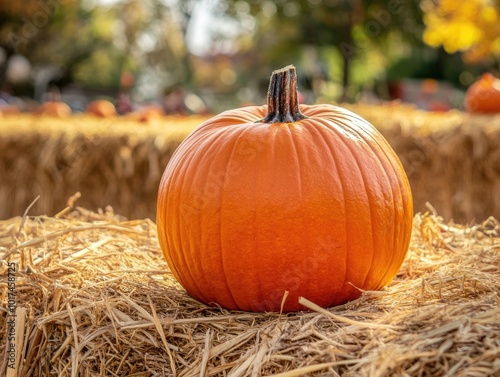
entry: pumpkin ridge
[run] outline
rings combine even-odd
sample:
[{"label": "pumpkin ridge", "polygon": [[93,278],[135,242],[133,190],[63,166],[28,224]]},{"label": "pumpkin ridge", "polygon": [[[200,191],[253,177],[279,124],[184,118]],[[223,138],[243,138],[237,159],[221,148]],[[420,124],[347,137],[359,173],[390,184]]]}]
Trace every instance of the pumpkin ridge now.
[{"label": "pumpkin ridge", "polygon": [[[183,267],[183,271],[187,271],[189,278],[189,284],[186,284],[185,279],[179,279],[179,281],[184,288],[188,287],[197,291],[192,293],[198,298],[206,300],[205,296],[200,289],[192,273],[186,258],[186,254],[182,242],[182,232],[181,228],[186,220],[182,220],[183,216],[181,212],[178,212],[178,220],[176,243],[178,247],[171,247],[174,251],[170,253],[175,253],[176,259],[180,260]],[[180,187],[177,189],[179,193],[185,193],[186,177],[191,170],[185,169],[180,169],[182,175],[176,177],[180,183]],[[188,160],[182,159],[177,160],[177,166],[180,164],[185,164],[189,167],[198,156],[195,152],[191,154],[188,154]],[[188,144],[187,150],[196,149],[203,141],[198,138],[195,143]],[[166,200],[168,201],[170,197],[169,192],[171,190],[167,190]],[[181,203],[186,198],[180,197]],[[181,155],[186,157],[186,152]],[[169,187],[172,181],[170,181]],[[191,206],[191,203],[187,204]],[[167,209],[170,206],[166,206]]]},{"label": "pumpkin ridge", "polygon": [[[225,154],[225,150],[221,151],[222,148],[219,145],[219,139],[227,139],[228,133],[241,132],[240,130],[246,130],[245,126],[237,130],[229,126],[209,130],[210,135],[205,137],[205,155],[217,156],[220,152]],[[218,249],[220,250],[222,259],[222,240],[220,231],[222,224],[222,197],[224,184],[227,180],[226,173],[224,176],[217,199],[219,200],[219,207],[216,216],[211,217],[211,221],[218,217],[219,225]],[[222,288],[231,298],[235,306],[238,306],[237,302],[231,289],[231,286],[227,284],[227,278],[226,270],[223,263],[221,263],[221,268],[223,272],[222,276],[226,284]],[[218,158],[214,158],[210,164],[203,173],[202,169],[196,169],[197,173],[204,174],[206,171],[211,172],[217,171],[215,164],[218,160]],[[210,268],[207,272],[205,269],[204,260],[201,266],[202,276],[211,276],[213,272]],[[203,186],[202,195],[206,195],[206,191],[209,183],[207,180]],[[203,237],[200,234],[200,245],[205,250]],[[201,283],[205,286],[211,286],[210,281]],[[227,167],[230,161],[226,161],[226,170],[222,170],[227,173]],[[229,145],[234,149],[234,140]],[[206,220],[202,217],[200,221],[203,224]],[[214,300],[218,301],[219,297],[214,296]],[[247,123],[242,123],[238,125],[244,126]],[[192,258],[192,260],[196,260],[196,258]]]},{"label": "pumpkin ridge", "polygon": [[[266,299],[265,294],[262,289],[264,280],[268,278],[259,274],[253,274],[251,278],[244,279],[252,283],[251,295],[246,294],[244,299],[233,294],[234,300],[237,308],[241,310],[261,311],[260,307]],[[267,124],[262,124],[263,129],[265,129],[266,135],[260,136],[256,139],[252,141],[255,129],[255,123],[245,124],[245,127],[233,145],[232,156],[245,144],[245,149],[248,147],[246,143],[250,141],[250,143],[257,141],[257,143],[267,140],[274,135],[273,129]],[[259,270],[258,262],[260,258],[258,245],[263,242],[259,240],[260,233],[255,231],[255,238],[252,242],[251,247],[243,257],[247,262],[246,270],[252,272]],[[251,157],[251,164],[254,168],[253,173],[246,178],[252,180],[247,187],[251,184],[253,188],[252,193],[253,197],[258,198],[258,193],[264,191],[258,187],[260,180],[260,163],[262,159],[257,154]],[[230,288],[240,292],[244,292],[249,289],[240,278],[231,273],[226,273],[225,278]],[[265,219],[265,213],[259,216],[258,209],[254,199],[252,208],[247,208],[247,212],[253,218],[244,227],[253,226],[255,230],[254,224],[258,223],[258,219]],[[222,256],[223,260],[228,260],[231,264],[230,258],[226,252]],[[268,146],[273,147],[274,143],[270,141]],[[248,302],[250,296],[252,302]],[[224,267],[228,264],[223,262]],[[225,268],[224,271],[230,271]],[[234,161],[238,162],[238,158]],[[252,255],[249,258],[248,254]],[[231,276],[231,279],[227,279]]]},{"label": "pumpkin ridge", "polygon": [[[253,295],[258,297],[258,303],[253,303],[259,305],[259,308],[253,305],[252,310],[269,310],[265,307],[268,302],[273,300],[273,297],[269,298],[269,294],[274,292],[268,292],[264,291],[264,288],[267,284],[268,276],[264,276],[264,274],[258,274],[257,278],[258,280],[258,294]],[[269,161],[275,161],[277,152],[276,153],[277,135],[284,129],[282,128],[272,127],[272,125],[264,123],[268,132],[262,139],[265,139],[269,148]],[[255,190],[257,199],[259,197],[259,193],[265,192],[269,187],[267,186],[269,182],[265,181],[265,169],[262,174],[261,163],[270,164],[268,160],[261,158],[256,158],[258,169],[257,168]],[[257,257],[253,260],[261,260],[262,244],[266,244],[266,239],[260,232],[256,232],[256,237],[255,248]],[[254,221],[259,225],[263,223],[263,219],[266,219],[266,215],[262,210],[263,206],[255,206],[254,215]],[[258,265],[256,269],[260,269]]]},{"label": "pumpkin ridge", "polygon": [[[375,233],[372,208],[373,206],[372,195],[370,195],[369,189],[370,185],[369,185],[366,177],[366,173],[364,170],[363,165],[360,161],[351,144],[347,142],[346,138],[339,137],[340,142],[344,143],[347,148],[351,154],[353,158],[356,163],[356,167],[359,172],[365,191],[368,206],[367,206],[369,215],[370,229],[370,237],[367,237],[371,240],[370,257],[370,262],[366,264],[370,266],[366,271],[364,278],[363,276],[362,282],[360,286],[356,286],[353,282],[349,282],[357,289],[361,288],[365,290],[366,284],[366,279],[370,276],[370,272],[373,267],[373,262],[375,258],[375,248],[376,244],[375,239]],[[337,120],[333,123],[337,126],[339,125],[343,128],[353,131],[353,127],[349,127],[343,120]],[[333,126],[334,132],[338,132],[337,128]],[[364,138],[363,143],[367,144]]]},{"label": "pumpkin ridge", "polygon": [[[220,215],[219,228],[220,250],[221,250],[220,257],[220,261],[222,268],[224,272],[223,276],[230,296],[236,308],[241,308],[241,305],[237,301],[228,280],[227,267],[224,262],[224,256],[225,254],[222,243],[223,237],[222,217],[223,211],[222,212],[223,200],[223,194],[224,190],[221,190],[220,197]],[[237,146],[239,142],[243,137],[246,131],[248,131],[248,127],[246,128],[242,128],[239,134],[233,142],[231,152],[228,159],[226,166],[226,172],[228,171],[228,167],[231,162],[234,161],[234,155],[236,152]],[[226,175],[224,178],[223,185],[227,182]]]},{"label": "pumpkin ridge", "polygon": [[[261,166],[260,161],[257,157],[255,162],[256,166],[255,181],[253,193],[254,197],[257,197],[258,190],[257,187],[258,179],[257,179],[260,174]],[[262,276],[258,274],[257,278],[258,282],[257,288],[258,286],[258,291],[255,296],[259,298],[260,302],[264,300],[265,294],[262,289],[263,284],[262,283]],[[252,210],[253,214],[252,223],[255,228],[257,216],[257,207],[254,202]],[[257,246],[259,242],[257,236],[254,242],[253,247],[254,253],[256,256],[258,248]]]},{"label": "pumpkin ridge", "polygon": [[[334,164],[337,174],[340,172],[337,160],[338,157],[334,151],[336,146],[330,143],[331,139],[330,135],[325,135],[326,132],[331,132],[331,126],[326,122],[321,119],[316,119],[311,117],[303,123],[310,124],[309,130],[313,130],[320,135],[319,139],[323,142],[330,155],[333,164]],[[345,253],[343,261],[343,272],[344,270],[343,286],[337,290],[339,292],[344,292],[347,278],[347,269],[348,265],[347,260],[347,256],[350,248],[349,245],[349,235],[347,223],[347,201],[345,193],[346,189],[345,188],[344,182],[339,176],[339,183],[342,190],[343,211],[344,215],[343,217],[344,229]],[[325,128],[320,128],[311,123],[317,121],[322,124]],[[332,296],[332,301],[336,298]],[[335,208],[331,209],[335,211]]]},{"label": "pumpkin ridge", "polygon": [[[160,236],[160,243],[165,242],[164,248],[162,250],[168,265],[170,269],[176,278],[183,287],[189,286],[177,268],[177,263],[173,262],[173,257],[166,252],[166,250],[170,250],[170,254],[175,253],[177,258],[178,254],[182,254],[181,258],[184,266],[188,265],[187,264],[183,254],[175,251],[182,249],[181,248],[172,246],[173,242],[179,246],[180,232],[177,227],[177,237],[173,237],[168,231],[166,233],[162,227],[158,227]],[[174,170],[175,166],[179,164],[182,161],[175,159],[175,152],[171,159],[171,164],[167,165],[166,172],[163,176],[160,182],[160,191],[165,193],[168,195],[158,195],[158,208],[162,210],[158,212],[157,217],[158,215],[157,223],[162,224],[168,222],[168,211],[172,215],[168,202],[169,202],[172,183],[173,179],[166,179],[168,175],[169,169]],[[182,186],[184,183],[184,177],[187,173],[184,171],[182,180],[180,180]],[[194,154],[190,159],[190,160],[194,158]],[[174,242],[173,238],[178,239]],[[192,275],[190,279],[194,280]],[[169,263],[170,260],[173,263]]]},{"label": "pumpkin ridge", "polygon": [[[386,146],[390,146],[386,139],[381,135],[379,131],[375,128],[376,141],[376,145],[379,146],[382,153],[391,171],[395,177],[401,175],[397,173],[397,170],[404,172],[404,169],[399,159],[396,154],[392,149],[382,148]],[[401,204],[403,216],[405,219],[409,217],[405,203],[407,200],[410,207],[410,214],[413,207],[411,198],[405,198],[403,194],[404,191],[402,185],[407,186],[406,189],[410,191],[408,179],[403,176],[402,179],[395,179],[396,186],[393,185],[391,181],[389,181],[390,185],[393,189],[390,194],[394,194],[396,187]],[[410,235],[406,234],[402,228],[398,233],[394,228],[393,235],[393,247],[399,249],[399,246],[404,245],[404,247],[407,251],[410,240],[411,232]],[[395,271],[391,271],[393,267],[397,265],[399,269],[406,256],[407,253],[397,253],[402,256],[396,260],[394,259],[396,253],[393,253],[391,257],[391,262],[386,272],[380,280],[382,281],[386,281],[388,276],[398,273]],[[395,224],[397,224],[397,210],[394,210]],[[406,242],[397,242],[400,237],[406,238]],[[362,138],[365,131],[360,129],[360,134]],[[396,208],[397,201],[393,202],[394,208]],[[368,123],[363,119],[361,118],[362,121]],[[385,172],[389,178],[387,171]],[[394,200],[394,195],[392,195],[393,199]]]},{"label": "pumpkin ridge", "polygon": [[[345,260],[346,266],[344,284],[342,291],[345,291],[345,287],[349,285],[353,286],[357,291],[359,287],[349,280],[349,271],[348,266],[356,263],[349,263],[349,259],[357,259],[357,256],[353,255],[357,248],[352,246],[352,240],[356,239],[357,235],[352,233],[352,229],[349,225],[348,219],[353,217],[351,211],[348,211],[349,206],[347,202],[346,189],[345,182],[349,180],[345,174],[352,174],[352,166],[349,172],[337,169],[342,187],[343,191],[345,224],[346,232],[346,256]],[[346,141],[342,132],[337,129],[340,125],[335,121],[317,118],[313,120],[326,126],[327,130],[333,133],[337,136],[337,140],[334,142],[342,142],[347,150],[349,151],[352,157],[354,157],[351,149]],[[337,150],[338,145],[332,145],[330,148],[331,152]],[[334,161],[337,162],[337,158],[342,158],[344,157],[339,157],[337,153],[333,153]],[[357,159],[355,159],[358,170],[359,172],[359,165]],[[369,270],[368,269],[363,279],[364,281]],[[330,138],[325,138],[325,141],[330,140]],[[360,177],[363,178],[360,171]],[[373,252],[372,254],[372,260],[373,258]],[[370,213],[371,215],[371,208]]]},{"label": "pumpkin ridge", "polygon": [[[173,249],[176,250],[184,250],[176,253],[182,261],[183,265],[187,267],[183,270],[188,272],[191,282],[190,280],[189,286],[195,289],[197,297],[206,301],[209,301],[203,291],[195,278],[191,270],[194,265],[192,263],[190,268],[186,258],[187,251],[192,251],[194,255],[190,253],[190,260],[199,261],[202,255],[196,255],[197,248],[193,239],[189,237],[189,244],[187,250],[181,236],[184,233],[181,228],[188,220],[182,221],[182,213],[179,213],[179,221],[178,230],[179,240],[178,245],[181,246]],[[202,138],[198,136],[193,142],[189,144],[190,148],[184,151],[183,156],[189,155],[189,159],[182,159],[177,162],[186,166],[192,166],[193,163],[197,163],[201,157],[196,153],[186,153],[186,151],[200,149],[200,145],[209,150],[215,145],[217,145],[216,141],[224,135],[224,132],[218,129],[211,129],[203,132],[207,132],[210,134],[208,138]],[[187,181],[193,182],[199,171],[198,169],[194,170],[193,174],[188,175],[189,169],[179,169],[185,172],[182,176],[176,177],[180,180],[181,185],[178,191],[182,193],[186,192],[185,185]],[[187,192],[188,198],[191,199],[191,192],[193,188],[191,184]],[[203,266],[198,264],[198,269],[204,270]],[[186,197],[181,197],[181,201],[185,201]],[[201,276],[208,276],[209,272],[207,274],[203,273]],[[202,243],[201,238],[198,243]],[[195,274],[197,277],[201,274]],[[191,205],[190,199],[188,204]],[[205,186],[203,186],[203,190],[205,190]]]},{"label": "pumpkin ridge", "polygon": [[[304,190],[302,178],[301,159],[299,156],[298,149],[294,135],[293,131],[290,127],[286,127],[286,131],[289,139],[290,147],[290,152],[293,147],[293,162],[295,169],[296,176],[293,182],[298,186],[300,198],[299,196],[300,203],[303,203],[304,194],[303,190]],[[306,229],[307,225],[304,221],[304,216],[301,216],[300,220],[302,225],[300,229]],[[303,245],[306,251],[310,249],[310,243],[305,241]],[[293,298],[298,293],[292,291],[287,286],[287,289]],[[292,250],[296,245],[290,245]],[[307,273],[304,271],[298,271],[298,273]],[[308,235],[305,235],[304,240],[306,241]],[[300,210],[301,205],[298,210]]]},{"label": "pumpkin ridge", "polygon": [[[176,263],[173,263],[173,259],[171,254],[175,252],[176,248],[172,246],[173,241],[171,235],[160,227],[158,227],[159,239],[160,245],[164,244],[162,248],[162,252],[172,273],[184,288],[187,286],[177,268]],[[157,223],[162,224],[168,222],[168,216],[167,214],[169,206],[168,205],[169,195],[164,195],[158,194],[158,209],[162,209],[157,211]],[[164,193],[168,193],[172,184],[172,180],[164,179],[168,176],[164,174],[160,183],[160,192]],[[170,253],[167,253],[166,250],[170,250]]]},{"label": "pumpkin ridge", "polygon": [[[375,248],[377,244],[375,241],[374,221],[372,208],[373,198],[369,191],[369,186],[366,177],[366,170],[360,162],[357,156],[353,151],[352,143],[348,143],[343,132],[344,130],[350,133],[356,134],[357,142],[362,141],[364,145],[370,147],[370,143],[363,137],[359,135],[360,130],[367,131],[362,127],[354,127],[350,125],[349,112],[341,118],[337,115],[335,119],[324,118],[320,120],[329,127],[338,137],[340,142],[342,142],[349,151],[356,163],[365,190],[370,220],[371,237],[367,237],[371,239],[371,256],[369,266],[360,285],[358,286],[354,285],[353,282],[348,282],[356,288],[367,289],[366,284],[366,279],[370,276],[370,273],[373,268],[373,261],[375,260],[376,252]],[[379,156],[369,149],[374,155],[374,160],[380,162]],[[370,137],[370,141],[377,144],[377,139]],[[367,148],[363,150],[367,153]]]},{"label": "pumpkin ridge", "polygon": [[185,141],[190,141],[190,138],[195,137],[199,138],[206,133],[210,133],[220,129],[231,128],[238,126],[242,126],[246,127],[255,123],[260,119],[260,114],[266,115],[267,105],[262,105],[260,106],[248,106],[241,109],[242,111],[234,109],[224,111],[207,120],[206,120],[193,130],[190,133],[185,139]]},{"label": "pumpkin ridge", "polygon": [[[393,197],[393,207],[394,209],[393,214],[394,218],[393,235],[393,247],[397,249],[403,244],[398,238],[403,237],[407,240],[404,247],[408,249],[409,238],[405,233],[404,235],[403,229],[397,229],[398,222],[397,218],[398,214],[397,208],[398,202],[401,204],[403,218],[407,218],[408,216],[406,209],[405,200],[400,180],[396,179],[395,181],[396,185],[389,181],[392,188],[391,193]],[[390,276],[397,273],[399,271],[392,271],[396,265],[398,270],[399,270],[405,258],[407,253],[393,253],[391,257],[391,262],[379,282],[379,286],[383,286]],[[396,169],[388,155],[381,148],[381,150],[384,155],[389,167],[394,175],[397,176]],[[397,187],[398,201],[394,195]],[[401,257],[397,259],[397,255],[401,255]]]},{"label": "pumpkin ridge", "polygon": [[[394,168],[388,157],[383,151],[379,144],[379,138],[375,138],[371,135],[361,128],[357,129],[353,129],[351,130],[360,136],[365,142],[367,146],[371,149],[376,159],[381,165],[383,174],[386,182],[393,190],[388,190],[391,198],[392,218],[391,234],[393,235],[392,240],[392,249],[397,248],[398,244],[397,239],[397,235],[395,230],[395,226],[397,222],[397,214],[395,197],[393,192],[395,188],[392,181],[389,176],[387,168],[391,169],[393,174],[396,175]],[[394,266],[394,258],[396,253],[392,252],[390,258],[390,262],[385,265],[384,273],[379,273],[380,277],[376,287],[379,288],[385,284],[381,283],[386,280],[389,273],[391,273],[392,266]],[[401,196],[401,190],[398,184],[398,192]],[[372,271],[370,268],[368,276],[372,275]],[[379,148],[382,153],[383,154],[379,154]],[[401,202],[403,203],[402,197]]]},{"label": "pumpkin ridge", "polygon": [[[396,179],[397,187],[402,209],[402,217],[405,219],[409,218],[409,222],[412,223],[413,214],[413,204],[411,196],[406,198],[404,194],[406,188],[409,193],[411,189],[405,175],[400,179]],[[395,231],[393,236],[396,240],[395,247],[399,245],[406,250],[408,250],[411,237],[411,226],[407,232],[402,228],[397,232]],[[404,169],[397,155],[391,154],[393,158],[389,158],[388,151],[382,150],[388,161],[394,175],[397,176],[397,170],[404,172]],[[392,260],[393,264],[390,266],[398,266],[397,269],[399,270],[407,254],[407,251],[403,253],[399,253],[400,257],[396,259],[394,264],[394,254]],[[387,272],[383,279],[387,281],[387,275],[392,275],[392,272]],[[405,241],[397,242],[397,241],[401,236]],[[397,211],[395,211],[395,216],[397,215]],[[410,211],[406,211],[408,207]],[[394,271],[396,275],[398,271]]]},{"label": "pumpkin ridge", "polygon": [[[404,173],[404,169],[399,158],[385,138],[381,135],[379,131],[375,129],[375,130],[379,137],[377,143],[381,148],[381,150],[388,162],[394,176],[401,176],[401,179],[396,179],[397,186],[402,208],[403,216],[406,220],[409,216],[409,222],[412,222],[413,205],[411,195],[405,198],[404,191],[411,192],[409,182],[405,174],[397,174],[398,170]],[[402,237],[406,239],[406,242],[396,242],[394,246],[404,245],[404,249],[407,250],[410,242],[411,234],[411,226],[410,231],[404,232],[404,229],[400,229],[399,233],[393,236],[397,238]],[[407,252],[405,252],[398,258],[396,265],[400,266],[406,257]],[[390,148],[382,148],[386,146]],[[383,278],[387,279],[387,275]],[[410,210],[407,211],[407,206]],[[407,205],[404,204],[408,201]],[[396,210],[394,214],[397,214]],[[397,274],[397,271],[393,272]]]},{"label": "pumpkin ridge", "polygon": [[290,141],[290,145],[294,148],[294,164],[295,162],[297,176],[296,177],[298,180],[298,185],[300,189],[300,198],[301,202],[304,197],[303,188],[302,178],[303,174],[300,173],[302,172],[301,165],[301,159],[299,156],[297,144],[294,136],[294,132],[288,127],[286,127],[288,136],[289,136]]}]

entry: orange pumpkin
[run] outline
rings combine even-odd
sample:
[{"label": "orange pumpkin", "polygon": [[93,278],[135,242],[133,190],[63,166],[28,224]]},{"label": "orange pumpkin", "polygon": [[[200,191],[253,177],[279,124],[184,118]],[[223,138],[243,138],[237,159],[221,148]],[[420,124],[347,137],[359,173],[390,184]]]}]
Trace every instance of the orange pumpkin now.
[{"label": "orange pumpkin", "polygon": [[7,105],[9,106],[0,106],[0,115],[9,115],[7,116],[13,115],[17,115],[21,113],[20,109],[14,106]]},{"label": "orange pumpkin", "polygon": [[85,112],[89,114],[94,116],[103,118],[116,116],[116,109],[113,103],[107,100],[95,100],[90,103],[87,107]]},{"label": "orange pumpkin", "polygon": [[40,115],[56,117],[66,117],[70,116],[72,112],[70,106],[63,102],[53,101],[45,102],[38,107],[34,113],[36,115]]},{"label": "orange pumpkin", "polygon": [[135,119],[140,122],[147,123],[151,121],[160,119],[164,117],[165,113],[162,107],[157,105],[147,105],[137,110],[131,114],[132,119]]},{"label": "orange pumpkin", "polygon": [[493,113],[500,112],[500,79],[498,79],[490,73],[486,73],[481,76],[481,78],[470,86],[466,92],[465,97],[465,107],[468,112],[488,113]]},{"label": "orange pumpkin", "polygon": [[[169,162],[160,183],[157,206],[157,227],[160,244],[171,271],[185,289],[198,300],[227,308],[251,311],[294,311],[305,309],[297,301],[302,296],[324,307],[345,303],[360,296],[362,290],[377,290],[390,282],[399,270],[408,249],[412,224],[412,198],[408,181],[400,161],[387,142],[375,128],[359,116],[345,109],[330,105],[298,106],[295,67],[290,66],[272,73],[267,106],[251,106],[223,112],[200,125],[180,145]],[[290,292],[282,306],[285,291]]]}]

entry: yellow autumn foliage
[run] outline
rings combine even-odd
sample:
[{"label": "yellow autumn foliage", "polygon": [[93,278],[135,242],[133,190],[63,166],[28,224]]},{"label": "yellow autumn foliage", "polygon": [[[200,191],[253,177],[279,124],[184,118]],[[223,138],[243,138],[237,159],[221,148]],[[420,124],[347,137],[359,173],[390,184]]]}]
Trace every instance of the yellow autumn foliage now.
[{"label": "yellow autumn foliage", "polygon": [[491,56],[500,56],[500,5],[490,0],[470,0],[458,2],[454,0],[443,0],[437,1],[425,0],[422,5],[425,12],[424,19],[426,27],[423,37],[425,42],[431,46],[436,47],[441,45],[449,53],[460,51],[464,53],[464,58],[468,61],[473,62],[485,59]]}]

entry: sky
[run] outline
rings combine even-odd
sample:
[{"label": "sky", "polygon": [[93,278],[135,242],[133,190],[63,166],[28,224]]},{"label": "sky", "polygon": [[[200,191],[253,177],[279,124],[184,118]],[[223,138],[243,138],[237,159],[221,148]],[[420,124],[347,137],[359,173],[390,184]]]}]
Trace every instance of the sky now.
[{"label": "sky", "polygon": [[186,38],[187,47],[192,53],[200,55],[208,51],[210,44],[209,27],[212,17],[209,6],[206,0],[202,0],[200,4],[196,8],[192,16],[192,19]]}]

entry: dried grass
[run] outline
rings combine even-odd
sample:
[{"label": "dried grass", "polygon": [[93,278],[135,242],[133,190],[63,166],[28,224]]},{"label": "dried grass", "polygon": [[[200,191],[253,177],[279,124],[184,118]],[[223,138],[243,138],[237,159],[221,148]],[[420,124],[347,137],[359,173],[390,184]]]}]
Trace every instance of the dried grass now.
[{"label": "dried grass", "polygon": [[[126,220],[115,214],[111,208],[95,213],[74,205],[75,196],[68,207],[55,216],[17,217],[0,222],[1,316],[6,319],[6,284],[7,262],[15,262],[18,268],[16,285],[17,303],[16,343],[21,356],[17,371],[7,368],[5,356],[0,362],[0,375],[37,376],[288,376],[500,376],[500,223],[492,217],[481,224],[468,227],[443,222],[441,218],[432,212],[416,216],[410,252],[395,281],[382,291],[364,293],[358,300],[326,310],[317,307],[305,298],[301,302],[312,311],[284,315],[237,312],[206,306],[189,297],[172,277],[160,252],[154,223],[150,220]],[[0,355],[6,354],[6,321],[0,322]]]},{"label": "dried grass", "polygon": [[70,118],[39,117],[27,114],[4,117],[0,122],[0,198],[3,204],[0,208],[0,219],[10,218],[20,213],[40,194],[40,199],[30,213],[51,215],[64,206],[66,198],[78,190],[83,193],[82,205],[95,210],[110,204],[121,214],[130,218],[154,218],[156,210],[156,194],[163,170],[175,149],[191,130],[206,118],[198,116],[186,117],[172,116],[149,120],[147,124],[125,117],[99,118],[87,115],[75,115]]},{"label": "dried grass", "polygon": [[[157,190],[162,173],[174,150],[192,129],[207,117],[153,117],[146,122],[140,122],[133,117],[98,118],[84,115],[76,115],[64,119],[18,114],[4,116],[0,121],[0,195],[0,219],[6,219],[21,213],[37,195],[42,195],[30,213],[51,215],[64,206],[65,199],[77,191],[83,192],[82,206],[95,210],[109,204],[119,213],[130,218],[155,218]],[[491,116],[472,115],[456,111],[444,113],[431,113],[400,105],[389,106],[344,105],[371,122],[382,132],[399,156],[409,177],[416,211],[425,212],[425,202],[431,201],[444,219],[464,223],[482,222],[490,216],[500,219],[500,115]]]}]

